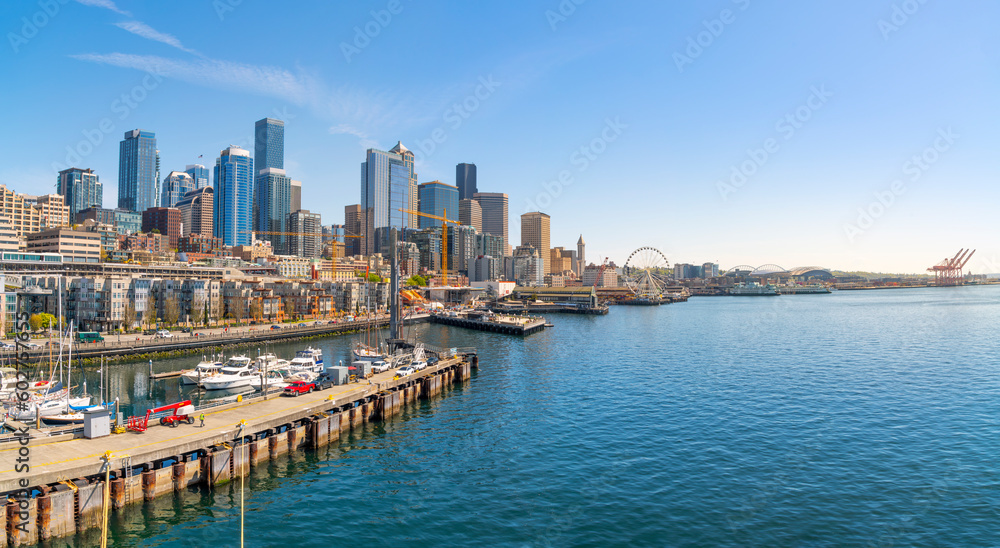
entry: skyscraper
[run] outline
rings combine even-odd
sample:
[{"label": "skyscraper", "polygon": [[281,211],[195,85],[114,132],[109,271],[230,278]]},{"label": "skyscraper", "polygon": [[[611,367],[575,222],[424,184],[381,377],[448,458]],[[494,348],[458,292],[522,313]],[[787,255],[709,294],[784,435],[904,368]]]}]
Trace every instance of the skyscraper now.
[{"label": "skyscraper", "polygon": [[302,209],[301,197],[302,185],[302,181],[292,180],[290,181],[291,191],[291,196],[290,200],[291,206],[290,211],[294,212]]},{"label": "skyscraper", "polygon": [[[438,181],[433,181],[418,185],[418,207],[420,212],[446,218],[457,221],[459,217],[459,195],[458,188]],[[442,222],[438,220],[424,217],[418,217],[419,229],[437,227],[441,227]]]},{"label": "skyscraper", "polygon": [[503,237],[504,255],[511,255],[511,250],[510,241],[508,235],[508,195],[504,193],[477,193],[473,196],[480,204],[482,211],[482,232]]},{"label": "skyscraper", "polygon": [[322,249],[321,218],[320,213],[312,213],[307,210],[298,210],[289,214],[289,230],[298,234],[289,237],[289,250],[288,254],[310,258],[320,257]]},{"label": "skyscraper", "polygon": [[124,138],[120,143],[118,207],[132,211],[141,212],[149,208],[158,206],[160,197],[159,186],[159,155],[156,145],[155,132],[136,129],[125,133]]},{"label": "skyscraper", "polygon": [[254,230],[260,232],[257,238],[271,242],[273,251],[278,254],[288,254],[288,236],[279,234],[266,234],[266,232],[289,232],[288,224],[289,216],[292,212],[291,203],[291,181],[283,169],[275,168],[266,168],[259,171],[256,177],[254,205]]},{"label": "skyscraper", "polygon": [[220,153],[214,171],[214,211],[213,222],[214,236],[222,239],[226,246],[243,245],[250,245],[253,214],[253,162],[248,151],[237,146],[232,145]]},{"label": "skyscraper", "polygon": [[345,229],[346,235],[352,235],[363,236],[360,238],[345,238],[345,256],[364,255],[370,254],[371,244],[371,240],[374,236],[374,229],[371,225],[372,217],[369,212],[363,208],[359,204],[345,206]]},{"label": "skyscraper", "polygon": [[190,164],[185,166],[185,172],[191,177],[194,182],[195,188],[196,190],[210,186],[209,175],[209,170],[204,165],[198,164]]},{"label": "skyscraper", "polygon": [[462,224],[472,226],[479,232],[483,232],[482,212],[482,208],[478,201],[471,199],[462,199],[459,204],[459,219]]},{"label": "skyscraper", "polygon": [[79,212],[90,207],[102,207],[103,199],[103,188],[96,173],[91,169],[70,168],[59,172],[57,187],[57,192],[64,197],[65,203],[69,208],[69,217],[72,222]]},{"label": "skyscraper", "polygon": [[162,192],[160,201],[161,207],[176,207],[176,204],[189,192],[195,190],[195,182],[191,175],[186,172],[176,171],[171,171],[163,181]]},{"label": "skyscraper", "polygon": [[[521,215],[521,245],[526,246],[530,245],[538,252],[538,256],[544,258],[548,258],[550,254],[550,216],[540,212],[530,212]],[[551,265],[549,261],[544,261],[544,274],[551,274]]]},{"label": "skyscraper", "polygon": [[587,265],[585,257],[585,243],[583,239],[581,234],[578,240],[577,245],[577,256],[576,261],[577,265],[576,267],[578,276],[582,277],[583,271]]},{"label": "skyscraper", "polygon": [[182,236],[196,235],[211,236],[213,232],[214,190],[210,185],[187,193],[181,201],[175,206],[181,211]]},{"label": "skyscraper", "polygon": [[478,192],[477,185],[477,169],[475,164],[461,163],[456,165],[456,186],[458,187],[461,200],[470,199],[474,199],[475,194]]},{"label": "skyscraper", "polygon": [[399,229],[416,226],[415,215],[401,213],[399,209],[417,210],[416,175],[413,171],[413,154],[399,143],[389,153],[375,149],[368,149],[365,162],[361,163],[361,210],[371,209],[372,218],[369,223],[374,229],[390,227]]},{"label": "skyscraper", "polygon": [[273,118],[265,118],[255,123],[255,145],[254,162],[258,173],[264,169],[271,168],[284,169],[283,161],[284,145],[284,122]]}]

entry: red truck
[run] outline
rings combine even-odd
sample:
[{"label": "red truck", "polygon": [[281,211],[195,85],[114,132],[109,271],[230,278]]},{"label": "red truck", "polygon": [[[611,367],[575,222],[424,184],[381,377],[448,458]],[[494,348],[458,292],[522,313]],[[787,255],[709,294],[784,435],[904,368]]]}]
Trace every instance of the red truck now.
[{"label": "red truck", "polygon": [[292,382],[283,389],[283,395],[298,396],[302,394],[307,394],[317,389],[315,382],[310,382],[299,380],[292,381]]}]

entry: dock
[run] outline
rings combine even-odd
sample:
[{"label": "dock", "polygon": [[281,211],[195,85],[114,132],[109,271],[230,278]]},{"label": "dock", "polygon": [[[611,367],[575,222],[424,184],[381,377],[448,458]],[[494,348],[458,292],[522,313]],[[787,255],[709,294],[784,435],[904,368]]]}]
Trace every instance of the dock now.
[{"label": "dock", "polygon": [[[152,424],[144,433],[127,432],[89,440],[69,434],[31,439],[26,448],[8,436],[0,446],[0,492],[8,502],[5,512],[0,511],[0,529],[8,533],[0,536],[0,547],[28,545],[101,527],[106,489],[114,511],[197,485],[219,485],[248,474],[251,467],[259,466],[283,454],[306,448],[318,448],[339,440],[340,434],[373,421],[386,420],[399,413],[406,404],[440,395],[445,388],[471,379],[471,370],[478,367],[478,355],[467,349],[409,376],[394,379],[395,371],[378,374],[363,382],[337,386],[298,397],[258,398],[251,402],[226,404],[206,411],[205,427],[184,424],[174,428]],[[26,469],[15,464],[26,449],[30,466]],[[105,453],[110,452],[110,483],[106,482]],[[32,496],[23,498],[25,488]]]},{"label": "dock", "polygon": [[455,316],[450,316],[442,314],[431,315],[431,322],[451,326],[510,335],[525,336],[544,330],[548,322],[544,318],[531,316],[505,315],[488,316],[481,314],[466,313]]}]

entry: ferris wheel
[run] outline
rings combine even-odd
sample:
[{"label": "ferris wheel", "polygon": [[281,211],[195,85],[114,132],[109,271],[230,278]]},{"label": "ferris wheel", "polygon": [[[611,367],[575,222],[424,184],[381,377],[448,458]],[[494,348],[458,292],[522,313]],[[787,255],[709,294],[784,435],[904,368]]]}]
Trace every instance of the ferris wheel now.
[{"label": "ferris wheel", "polygon": [[655,299],[661,296],[671,275],[669,263],[664,254],[654,247],[641,247],[630,254],[622,270],[622,277],[623,285],[630,289],[637,298]]}]

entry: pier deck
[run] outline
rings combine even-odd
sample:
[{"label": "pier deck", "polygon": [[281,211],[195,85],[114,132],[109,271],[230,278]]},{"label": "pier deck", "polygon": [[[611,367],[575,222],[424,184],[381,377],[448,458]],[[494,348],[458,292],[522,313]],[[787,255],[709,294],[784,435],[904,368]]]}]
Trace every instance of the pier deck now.
[{"label": "pier deck", "polygon": [[237,426],[242,419],[247,421],[243,435],[269,430],[307,417],[335,409],[428,376],[462,363],[462,358],[449,358],[412,375],[393,381],[394,371],[374,375],[368,382],[343,385],[297,397],[276,396],[270,399],[224,406],[218,410],[206,411],[205,426],[183,425],[174,428],[156,425],[141,434],[131,432],[94,439],[81,438],[59,441],[43,438],[33,439],[30,445],[30,470],[28,474],[15,472],[14,464],[20,447],[17,443],[6,443],[0,446],[0,494],[19,490],[18,482],[25,478],[32,487],[103,473],[102,455],[110,450],[116,458],[128,455],[134,464],[146,463],[174,457],[234,440],[238,435]]}]

